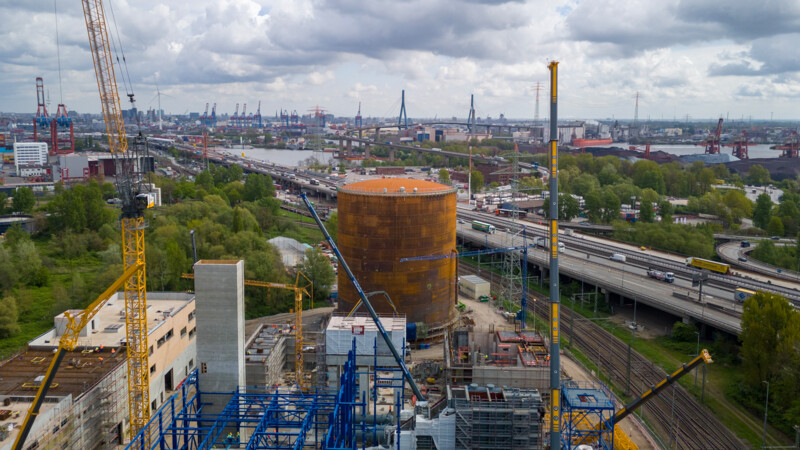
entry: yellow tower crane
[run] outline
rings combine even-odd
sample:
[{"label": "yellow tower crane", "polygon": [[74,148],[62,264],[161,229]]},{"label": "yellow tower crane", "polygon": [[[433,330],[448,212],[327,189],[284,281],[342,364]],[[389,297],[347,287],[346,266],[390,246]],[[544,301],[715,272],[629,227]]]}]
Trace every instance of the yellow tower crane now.
[{"label": "yellow tower crane", "polygon": [[[147,339],[145,249],[144,232],[144,209],[153,206],[153,196],[143,192],[139,155],[135,146],[129,152],[112,57],[112,44],[109,38],[102,0],[82,0],[84,14],[110,150],[114,157],[117,189],[122,200],[121,228],[124,268],[138,266],[137,272],[124,284],[127,351],[128,385],[130,420],[130,434],[132,438],[146,425],[150,416],[148,347]],[[133,94],[128,95],[133,104]]]},{"label": "yellow tower crane", "polygon": [[[273,289],[282,289],[294,291],[294,306],[293,311],[295,315],[295,378],[297,383],[301,388],[305,387],[303,371],[304,360],[303,355],[303,330],[302,319],[303,305],[302,296],[304,294],[310,298],[310,307],[313,307],[313,282],[304,274],[298,271],[294,285],[290,284],[282,283],[265,282],[253,280],[245,280],[244,285],[262,287]],[[181,278],[188,279],[194,279],[194,274],[184,273]],[[301,277],[306,280],[307,284],[301,285]]]}]

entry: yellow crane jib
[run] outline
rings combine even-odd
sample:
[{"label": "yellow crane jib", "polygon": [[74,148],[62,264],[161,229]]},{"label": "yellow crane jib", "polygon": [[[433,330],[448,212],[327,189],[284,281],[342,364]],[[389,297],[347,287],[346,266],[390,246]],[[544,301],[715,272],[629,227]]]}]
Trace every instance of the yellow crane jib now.
[{"label": "yellow crane jib", "polygon": [[[307,295],[310,299],[310,307],[313,308],[313,283],[303,272],[298,272],[296,278],[294,285],[283,283],[266,282],[254,280],[245,280],[244,285],[251,286],[290,290],[294,292],[294,306],[293,311],[295,315],[295,376],[297,384],[303,389],[304,383],[303,367],[304,363],[303,350],[303,338],[302,315],[303,307],[302,298],[303,294]],[[194,279],[194,274],[184,273],[180,278],[189,279]],[[301,277],[305,279],[307,283],[301,286]]]},{"label": "yellow crane jib", "polygon": [[58,348],[49,366],[33,400],[31,407],[28,411],[12,448],[16,450],[22,449],[26,439],[30,432],[44,400],[61,363],[66,353],[76,349],[80,332],[95,316],[111,297],[123,287],[144,266],[141,264],[134,264],[127,268],[119,278],[82,312],[73,314],[68,311],[64,313],[68,321],[60,340]]}]

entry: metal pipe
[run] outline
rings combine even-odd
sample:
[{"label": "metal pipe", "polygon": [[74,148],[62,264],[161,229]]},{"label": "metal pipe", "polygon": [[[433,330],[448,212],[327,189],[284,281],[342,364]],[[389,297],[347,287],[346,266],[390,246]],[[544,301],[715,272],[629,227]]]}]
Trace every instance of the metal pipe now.
[{"label": "metal pipe", "polygon": [[558,149],[557,106],[557,61],[551,61],[548,66],[551,77],[550,128],[550,255],[549,263],[551,320],[550,333],[551,342],[550,355],[550,385],[551,395],[550,428],[550,449],[561,449],[561,419],[560,396],[560,352],[559,301],[560,297],[559,288],[558,243]]},{"label": "metal pipe", "polygon": [[347,275],[368,311],[380,333],[407,380],[417,398],[421,400],[425,399],[404,362],[403,357],[399,354],[392,341],[382,324],[369,300],[344,259],[341,253],[326,229],[320,218],[308,199],[304,192],[300,196],[329,244],[336,255],[341,266],[345,271]]}]

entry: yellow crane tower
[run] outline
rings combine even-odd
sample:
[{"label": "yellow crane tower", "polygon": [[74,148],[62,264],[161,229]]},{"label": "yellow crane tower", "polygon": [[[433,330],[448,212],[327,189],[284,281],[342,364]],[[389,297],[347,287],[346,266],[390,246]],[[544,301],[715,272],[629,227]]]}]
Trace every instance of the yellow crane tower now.
[{"label": "yellow crane tower", "polygon": [[[121,220],[124,274],[85,310],[78,314],[65,313],[68,323],[57,350],[36,395],[13,447],[17,450],[21,449],[30,431],[49,388],[66,353],[76,348],[79,333],[118,289],[123,288],[125,300],[126,336],[130,424],[130,435],[132,439],[146,424],[150,416],[146,302],[145,246],[144,237],[144,210],[153,206],[153,195],[143,192],[138,146],[129,152],[111,52],[112,48],[106,24],[102,0],[82,0],[82,4],[97,81],[110,150],[114,157],[115,163],[117,190],[123,201]],[[132,104],[134,94],[128,94]]]},{"label": "yellow crane tower", "polygon": [[[273,289],[282,289],[294,291],[294,306],[293,311],[295,315],[295,378],[297,383],[301,388],[305,387],[303,371],[304,360],[303,355],[303,330],[302,321],[303,303],[302,296],[304,294],[310,298],[310,305],[313,309],[313,282],[304,274],[298,271],[294,285],[283,283],[264,282],[253,280],[245,280],[244,285],[262,287]],[[194,279],[194,274],[182,274],[183,279]],[[307,281],[307,284],[301,285],[301,277]]]},{"label": "yellow crane tower", "polygon": [[[110,150],[115,160],[117,190],[122,200],[121,228],[124,268],[138,266],[137,272],[124,283],[130,427],[130,437],[135,436],[148,422],[150,415],[148,347],[147,337],[145,252],[144,231],[144,209],[153,206],[153,196],[143,192],[139,155],[135,147],[129,152],[112,57],[112,44],[109,38],[102,0],[82,0],[84,14]],[[133,104],[133,94],[128,95]]]}]

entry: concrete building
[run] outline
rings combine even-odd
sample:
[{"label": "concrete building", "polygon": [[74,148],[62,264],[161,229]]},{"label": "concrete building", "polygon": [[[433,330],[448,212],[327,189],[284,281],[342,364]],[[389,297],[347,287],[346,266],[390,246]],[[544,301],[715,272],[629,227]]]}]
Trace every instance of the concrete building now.
[{"label": "concrete building", "polygon": [[475,275],[468,275],[459,277],[459,294],[468,298],[468,299],[477,301],[482,296],[490,296],[490,283],[487,281]]},{"label": "concrete building", "polygon": [[[369,386],[369,370],[376,365],[375,346],[377,342],[377,367],[396,367],[397,364],[388,347],[371,317],[361,313],[357,313],[351,317],[341,314],[334,314],[327,325],[325,333],[325,359],[328,386],[338,389],[338,384],[348,352],[352,350],[353,340],[356,340],[356,361],[360,379],[359,386]],[[396,349],[401,353],[406,334],[406,316],[399,315],[394,317],[390,316],[381,316],[380,320]]]},{"label": "concrete building", "polygon": [[48,152],[47,143],[41,142],[15,142],[13,146],[14,148],[14,160],[17,176],[35,176],[33,175],[22,175],[23,172],[31,173],[31,171],[38,172],[45,168],[47,164]]},{"label": "concrete building", "polygon": [[[197,358],[200,375],[199,384],[201,390],[209,392],[232,392],[245,384],[244,286],[244,260],[201,260],[194,264],[195,285],[197,308],[197,326],[200,331],[197,346]],[[208,405],[204,407],[204,412],[213,415],[221,413],[229,399],[218,396],[210,396]]]},{"label": "concrete building", "polygon": [[[123,293],[116,293],[80,333],[78,348],[65,356],[40,413],[27,440],[29,444],[36,442],[40,448],[101,448],[120,443],[128,437],[130,423],[128,409],[127,359],[124,345],[126,338]],[[195,299],[192,294],[148,292],[148,329],[151,411],[156,411],[194,367],[196,359]],[[27,350],[0,365],[0,400],[12,414],[0,422],[0,427],[15,424],[9,439],[0,443],[0,450],[10,448],[38,387],[49,365],[64,329],[66,319],[63,313],[54,318],[54,328],[29,342]]]},{"label": "concrete building", "polygon": [[256,331],[248,340],[245,346],[245,359],[246,381],[247,386],[274,386],[280,383],[282,374],[286,365],[286,354],[287,346],[293,349],[293,331],[290,325],[277,325],[261,324]]}]

